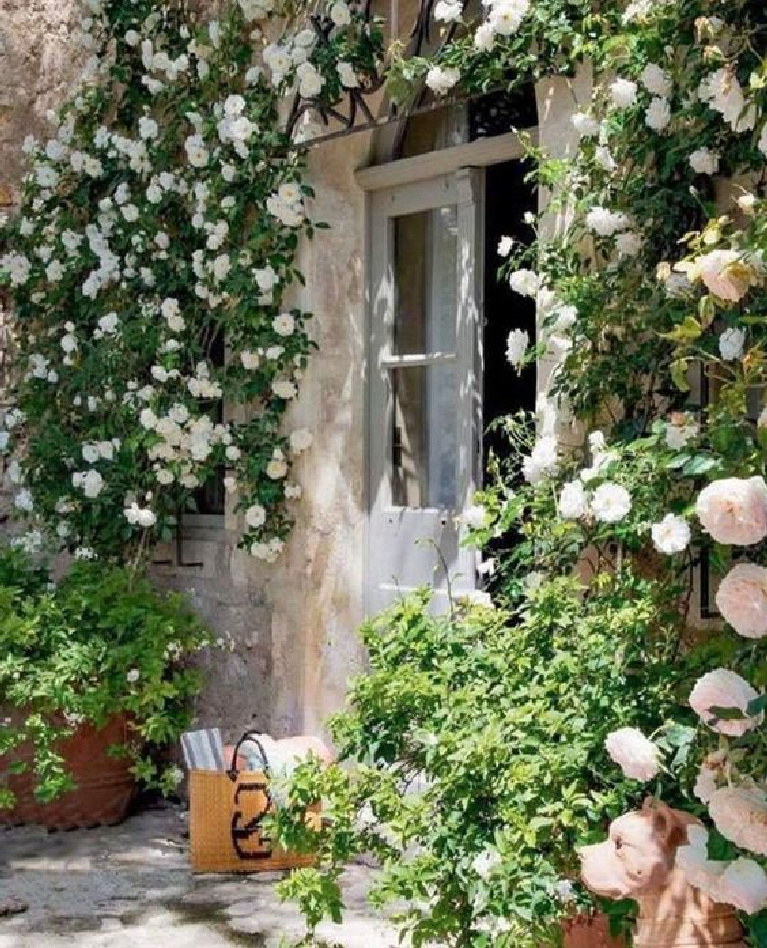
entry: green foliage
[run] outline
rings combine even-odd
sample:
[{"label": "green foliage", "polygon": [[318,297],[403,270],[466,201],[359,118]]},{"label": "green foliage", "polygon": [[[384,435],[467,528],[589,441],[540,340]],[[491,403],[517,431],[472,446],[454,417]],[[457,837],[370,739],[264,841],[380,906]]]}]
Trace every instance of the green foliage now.
[{"label": "green foliage", "polygon": [[[118,750],[133,757],[135,774],[144,783],[170,793],[181,776],[174,767],[159,768],[152,758],[152,751],[175,743],[192,719],[189,702],[198,692],[202,681],[190,659],[210,642],[198,619],[177,594],[158,595],[145,578],[122,568],[79,562],[56,584],[49,582],[45,571],[28,563],[22,554],[11,550],[0,555],[0,705],[9,716],[0,727],[0,755],[26,742],[33,745],[37,798],[47,802],[72,785],[56,746],[58,739],[71,735],[79,724],[87,722],[99,727],[115,714],[126,714],[131,726],[130,746]],[[7,793],[2,805],[13,803]]]},{"label": "green foliage", "polygon": [[[429,590],[410,597],[366,625],[361,632],[370,656],[370,672],[353,683],[349,710],[333,719],[332,729],[343,763],[324,772],[312,767],[298,772],[289,809],[281,815],[285,840],[296,843],[302,805],[321,797],[331,824],[313,839],[328,881],[315,870],[297,872],[282,894],[312,900],[312,927],[316,926],[323,887],[327,886],[326,914],[334,914],[338,869],[353,855],[372,850],[385,870],[374,896],[377,904],[408,902],[399,922],[419,946],[430,941],[483,945],[492,937],[509,946],[556,944],[558,919],[574,907],[557,899],[558,883],[572,879],[582,908],[591,900],[578,883],[577,846],[599,838],[609,820],[640,800],[644,791],[638,784],[618,780],[603,746],[607,733],[621,726],[636,726],[650,733],[660,728],[677,705],[685,682],[684,663],[673,664],[681,624],[668,612],[662,588],[627,571],[601,577],[588,592],[566,576],[541,587],[508,612],[459,604],[453,617],[432,615]],[[673,783],[662,775],[655,790],[673,799]]]}]

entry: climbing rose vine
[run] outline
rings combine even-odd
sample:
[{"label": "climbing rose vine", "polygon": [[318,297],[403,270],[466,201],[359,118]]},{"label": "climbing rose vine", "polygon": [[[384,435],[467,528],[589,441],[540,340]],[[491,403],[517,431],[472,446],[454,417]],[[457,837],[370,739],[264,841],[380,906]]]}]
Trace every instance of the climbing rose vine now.
[{"label": "climbing rose vine", "polygon": [[312,196],[296,139],[307,136],[306,121],[290,139],[278,114],[280,98],[295,86],[317,102],[336,103],[348,85],[375,69],[378,33],[356,8],[337,0],[316,13],[327,40],[320,49],[317,30],[287,23],[274,0],[224,3],[219,18],[203,22],[183,0],[88,0],[81,36],[87,59],[81,88],[68,104],[51,116],[50,140],[24,143],[31,169],[24,182],[21,210],[0,232],[0,279],[10,287],[14,307],[17,377],[0,433],[2,450],[15,455],[8,473],[17,487],[14,506],[32,522],[23,544],[34,549],[45,531],[78,557],[135,557],[171,535],[184,511],[195,509],[195,492],[218,472],[241,515],[241,544],[259,559],[273,562],[281,551],[301,488],[290,479],[294,460],[312,444],[308,430],[286,430],[283,419],[298,393],[313,347],[308,314],[295,305],[295,287],[303,281],[295,260],[300,241],[315,231],[307,210]]}]

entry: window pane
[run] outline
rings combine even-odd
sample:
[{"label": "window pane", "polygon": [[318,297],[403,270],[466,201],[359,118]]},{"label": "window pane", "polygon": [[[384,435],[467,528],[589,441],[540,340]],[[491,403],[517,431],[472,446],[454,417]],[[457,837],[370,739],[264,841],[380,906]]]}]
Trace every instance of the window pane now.
[{"label": "window pane", "polygon": [[432,507],[455,509],[457,505],[456,401],[457,389],[455,364],[436,365],[393,369],[390,373],[393,406],[391,446],[392,502],[394,506],[415,508]]},{"label": "window pane", "polygon": [[443,351],[454,352],[456,336],[457,270],[457,210],[453,205],[394,218],[394,253],[396,288],[396,308],[393,332],[393,351],[398,354],[425,354]]}]

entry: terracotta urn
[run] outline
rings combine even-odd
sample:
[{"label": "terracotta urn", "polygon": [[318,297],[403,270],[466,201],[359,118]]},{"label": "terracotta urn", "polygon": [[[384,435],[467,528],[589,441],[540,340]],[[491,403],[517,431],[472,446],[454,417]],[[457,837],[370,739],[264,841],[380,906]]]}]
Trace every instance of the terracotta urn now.
[{"label": "terracotta urn", "polygon": [[[110,747],[127,744],[130,727],[126,716],[120,715],[112,718],[99,730],[91,724],[80,725],[72,736],[62,741],[56,749],[63,754],[66,768],[76,784],[76,789],[65,793],[50,803],[41,803],[34,797],[35,775],[29,770],[19,775],[10,775],[5,782],[17,798],[13,809],[0,809],[0,824],[36,824],[54,831],[116,824],[124,819],[135,791],[135,780],[130,770],[132,763],[127,757],[116,757],[108,753]],[[9,764],[20,761],[31,765],[33,754],[32,746],[22,745],[13,752],[0,759],[0,776]]]}]

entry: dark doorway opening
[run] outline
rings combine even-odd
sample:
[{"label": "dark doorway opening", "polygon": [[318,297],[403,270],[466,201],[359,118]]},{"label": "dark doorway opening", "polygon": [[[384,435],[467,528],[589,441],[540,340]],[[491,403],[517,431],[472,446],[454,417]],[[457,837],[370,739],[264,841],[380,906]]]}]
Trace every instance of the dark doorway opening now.
[{"label": "dark doorway opening", "polygon": [[506,359],[507,338],[510,331],[517,328],[527,331],[532,345],[535,341],[536,304],[534,300],[513,292],[505,279],[499,281],[498,270],[504,261],[496,252],[502,236],[512,237],[516,248],[530,244],[534,236],[532,228],[524,222],[525,213],[537,211],[537,195],[535,186],[524,179],[530,166],[519,159],[491,166],[486,169],[485,186],[484,348],[483,408],[484,423],[483,450],[485,469],[491,452],[502,459],[507,456],[509,448],[506,437],[491,424],[499,418],[523,410],[534,411],[536,398],[536,370],[534,364],[525,368],[519,376]]}]

